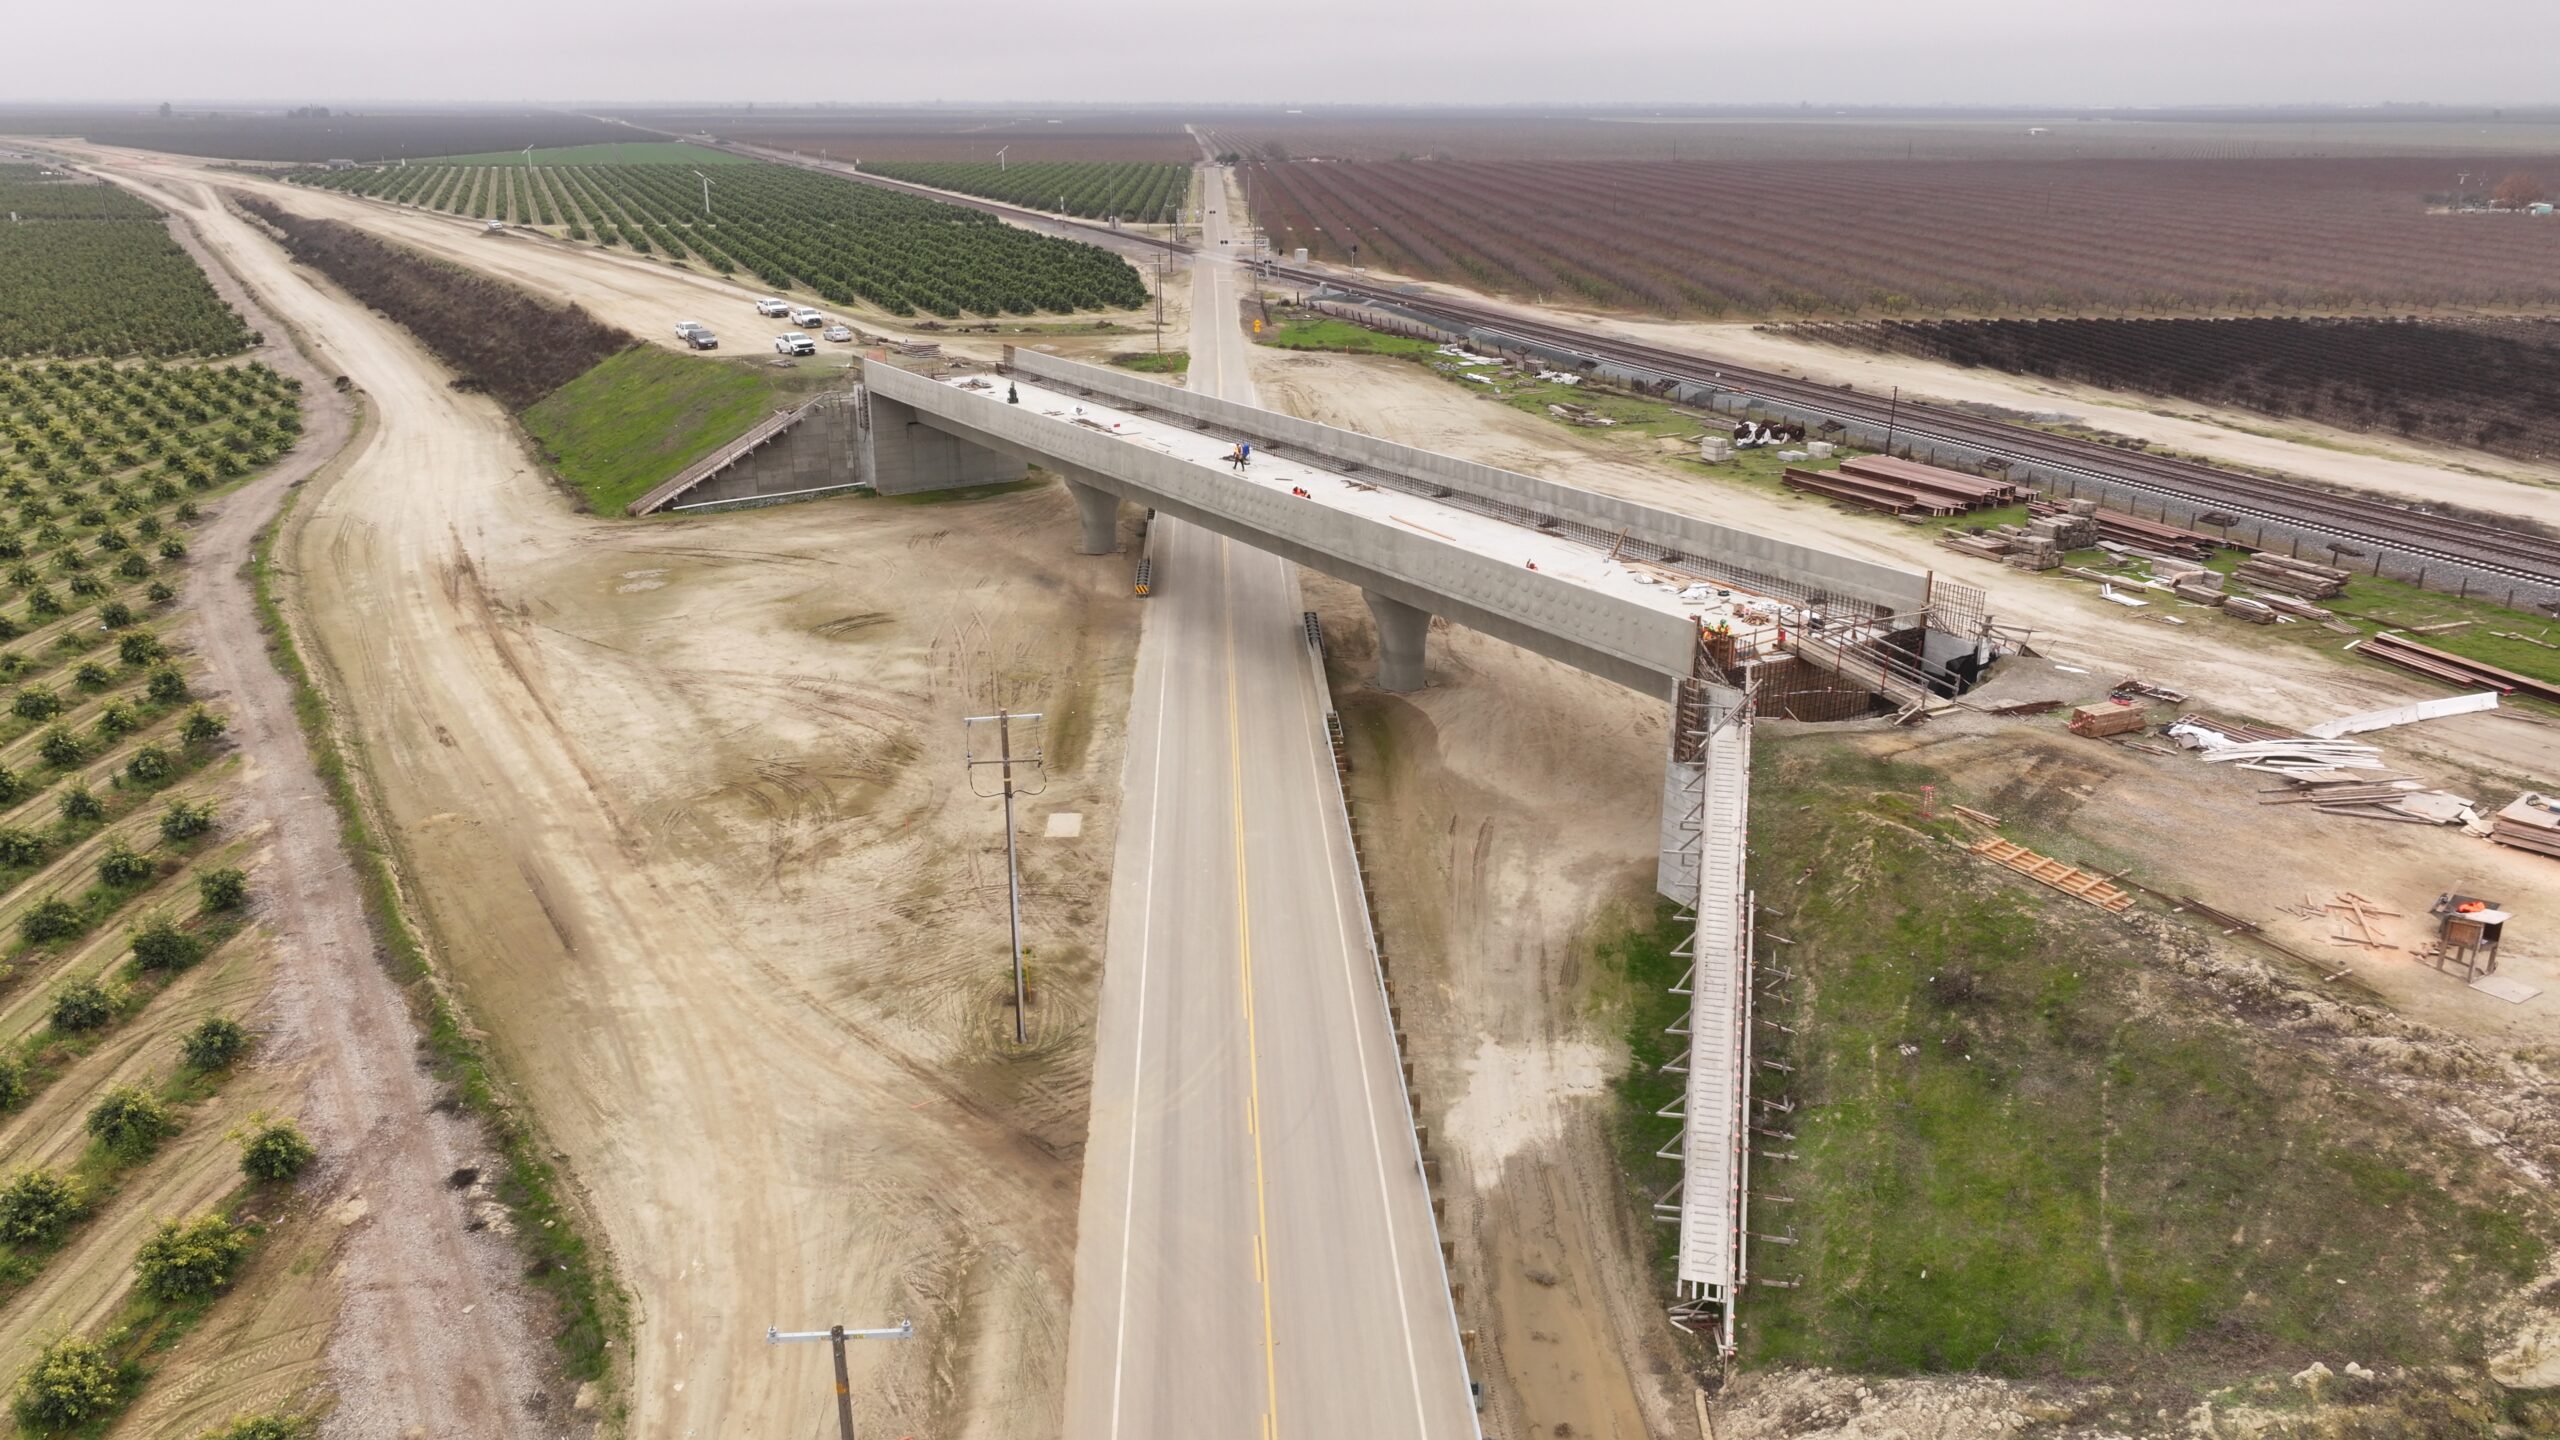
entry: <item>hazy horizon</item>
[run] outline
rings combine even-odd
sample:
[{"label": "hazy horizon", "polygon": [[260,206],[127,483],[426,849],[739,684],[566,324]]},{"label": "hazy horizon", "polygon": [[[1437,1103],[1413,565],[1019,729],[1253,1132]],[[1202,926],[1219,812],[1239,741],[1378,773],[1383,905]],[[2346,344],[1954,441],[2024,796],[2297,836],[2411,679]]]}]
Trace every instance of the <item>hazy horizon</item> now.
[{"label": "hazy horizon", "polygon": [[2444,0],[2425,17],[2430,46],[2413,49],[2407,9],[2377,0],[2263,0],[2253,7],[2201,0],[2063,10],[2003,0],[1945,0],[1926,8],[1885,0],[1818,0],[1769,27],[1700,9],[1579,25],[1530,0],[1417,0],[1388,15],[1351,0],[1306,0],[1283,11],[1246,12],[1147,0],[1075,5],[1016,0],[866,14],[810,0],[751,0],[717,15],[667,0],[477,1],[351,12],[311,0],[238,0],[222,7],[140,0],[122,6],[34,8],[11,23],[19,54],[113,55],[113,65],[43,67],[0,107],[55,104],[416,107],[440,104],[732,105],[1307,105],[1910,106],[2039,109],[2422,105],[2483,108],[2559,102],[2560,6],[2508,0]]}]

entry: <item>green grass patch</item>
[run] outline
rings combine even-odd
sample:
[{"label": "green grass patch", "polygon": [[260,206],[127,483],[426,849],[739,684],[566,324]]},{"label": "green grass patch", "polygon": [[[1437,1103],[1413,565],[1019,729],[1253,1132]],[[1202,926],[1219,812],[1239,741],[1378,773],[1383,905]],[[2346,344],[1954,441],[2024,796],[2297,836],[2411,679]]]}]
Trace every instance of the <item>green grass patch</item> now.
[{"label": "green grass patch", "polygon": [[[750,158],[707,147],[673,142],[630,142],[532,149],[531,164],[538,166],[595,165],[686,165],[699,167],[755,164]],[[526,152],[519,150],[430,158],[412,163],[463,166],[525,166]]]},{"label": "green grass patch", "polygon": [[526,1278],[553,1300],[556,1323],[553,1339],[565,1374],[573,1380],[608,1380],[616,1340],[628,1344],[627,1300],[612,1280],[606,1257],[583,1234],[582,1216],[563,1203],[561,1179],[534,1121],[506,1098],[489,1057],[446,988],[437,982],[428,953],[411,924],[390,852],[375,837],[324,696],[301,656],[276,594],[275,546],[298,489],[259,538],[250,566],[254,597],[272,657],[293,688],[296,714],[318,772],[340,816],[342,843],[350,857],[385,962],[415,1007],[438,1075],[496,1139],[504,1164],[497,1195],[517,1216],[516,1240],[527,1261]]},{"label": "green grass patch", "polygon": [[1113,365],[1143,373],[1170,374],[1186,374],[1191,365],[1189,352],[1177,350],[1158,352],[1151,351],[1122,353],[1111,356],[1110,361]]},{"label": "green grass patch", "polygon": [[[1798,1158],[1755,1163],[1754,1191],[1795,1200],[1753,1209],[1757,1229],[1793,1228],[1798,1246],[1756,1248],[1756,1272],[1801,1280],[1801,1289],[1754,1289],[1742,1314],[1744,1357],[1754,1366],[1821,1365],[1868,1373],[1987,1372],[2012,1376],[2134,1378],[2196,1394],[2241,1377],[2288,1374],[2315,1357],[2349,1355],[2375,1366],[2479,1361],[2481,1315],[2539,1271],[2554,1215],[2405,1103],[2344,1072],[2317,1046],[2243,1024],[2227,1002],[2167,970],[2160,942],[2139,929],[1961,858],[1941,822],[1918,822],[1911,798],[1935,772],[1875,759],[1850,741],[1810,738],[1762,745],[1755,768],[1754,879],[1799,980],[1761,1010],[1796,1032],[1763,1029],[1760,1053],[1794,1068],[1760,1075],[1761,1093],[1791,1095],[1793,1140],[1757,1144]],[[1620,1088],[1631,1199],[1670,1183],[1650,1156],[1668,1137],[1661,1001],[1627,1023],[1636,1065]],[[1638,992],[1677,975],[1660,923],[1602,952]]]},{"label": "green grass patch", "polygon": [[1438,347],[1430,341],[1382,333],[1345,321],[1327,318],[1286,320],[1256,337],[1259,343],[1279,348],[1393,355],[1432,355]]},{"label": "green grass patch", "polygon": [[620,515],[630,503],[749,428],[785,402],[783,392],[760,370],[747,365],[702,359],[652,347],[636,347],[610,357],[524,412],[524,423],[560,474],[597,514]]},{"label": "green grass patch", "polygon": [[[2389,629],[2406,632],[2463,622],[2455,628],[2405,634],[2410,640],[2547,682],[2560,683],[2560,650],[2547,647],[2560,645],[2560,620],[2507,606],[2502,595],[2461,596],[2424,589],[2406,582],[2364,574],[2350,579],[2343,594],[2318,603],[2367,636]],[[2274,627],[2287,639],[2338,652],[2347,642],[2345,635],[2324,626],[2309,623]],[[2207,564],[2227,576],[2247,558],[2238,551],[2223,551]],[[2407,674],[2396,667],[2384,667],[2396,674]]]}]

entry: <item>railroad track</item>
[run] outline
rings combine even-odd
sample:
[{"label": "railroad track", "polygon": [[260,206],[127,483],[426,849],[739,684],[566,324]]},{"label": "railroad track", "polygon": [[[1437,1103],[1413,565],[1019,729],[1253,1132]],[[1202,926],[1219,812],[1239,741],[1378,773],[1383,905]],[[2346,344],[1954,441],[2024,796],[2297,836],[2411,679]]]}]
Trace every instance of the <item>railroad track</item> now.
[{"label": "railroad track", "polygon": [[[1940,407],[1905,402],[1894,408],[1893,431],[1913,441],[1980,452],[2019,465],[2149,494],[2248,521],[2285,525],[2442,564],[2542,586],[2560,586],[2560,540],[2375,499],[2342,494],[2299,482],[2261,477],[1982,419]],[[1875,397],[1584,328],[1537,320],[1503,309],[1358,283],[1325,271],[1275,264],[1274,277],[1445,320],[1654,376],[1760,399],[1820,418],[1882,429],[1888,421],[1888,405]]]}]

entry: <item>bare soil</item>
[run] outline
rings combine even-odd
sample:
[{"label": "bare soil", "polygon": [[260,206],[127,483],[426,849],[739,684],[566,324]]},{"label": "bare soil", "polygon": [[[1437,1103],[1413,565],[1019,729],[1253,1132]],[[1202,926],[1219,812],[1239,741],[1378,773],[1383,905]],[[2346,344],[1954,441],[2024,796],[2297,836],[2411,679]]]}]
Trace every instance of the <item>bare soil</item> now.
[{"label": "bare soil", "polygon": [[[1353,779],[1390,949],[1436,982],[1406,1002],[1427,1116],[1452,1174],[1447,1227],[1496,1414],[1520,1427],[1571,1424],[1574,1433],[1695,1434],[1684,1345],[1662,1320],[1658,1284],[1641,1267],[1650,1245],[1615,1194],[1604,1102],[1575,1099],[1577,1058],[1609,1043],[1587,964],[1593,940],[1651,903],[1665,706],[1460,629],[1434,624],[1429,689],[1397,698],[1366,689],[1370,622],[1350,589],[1311,578],[1359,749]],[[2493,893],[2518,912],[2560,915],[2560,866],[2450,831],[2352,820],[2257,804],[2255,776],[2071,737],[2049,716],[2027,721],[1957,718],[1878,738],[1962,775],[1980,808],[2046,828],[2055,850],[2245,915],[2304,952],[2335,955],[2349,974],[2333,986],[2528,1065],[2550,1051],[2552,1004],[2560,1004],[2560,947],[2520,931],[2501,972],[2549,992],[2517,1007],[2395,956],[2329,946],[2327,928],[2277,909],[2349,888],[2417,917],[2440,889]],[[2294,725],[2437,693],[2199,619],[2182,628],[2135,624],[2078,589],[1971,562],[1869,518],[1728,486],[1479,398],[1402,361],[1255,351],[1256,382],[1277,409],[1942,574],[1983,586],[2003,621],[2033,627],[2048,661],[2019,664],[1997,681],[1992,697],[2094,699],[2128,673],[2189,690],[2197,706]],[[2512,710],[2371,735],[2393,765],[2497,805],[2560,766],[2560,727]],[[1949,1394],[1875,1418],[1885,1428],[1753,1428],[1759,1434],[1960,1433],[2017,1412],[2014,1396]],[[1532,1105],[1515,1081],[1539,1072],[1566,1080]]]},{"label": "bare soil", "polygon": [[[824,1407],[825,1347],[767,1348],[763,1328],[916,1319],[921,1343],[868,1350],[857,1363],[858,1406],[871,1425],[988,1437],[1047,1435],[1057,1423],[1105,856],[1111,854],[1122,692],[1135,646],[1122,571],[1073,556],[1071,506],[1057,488],[939,506],[850,501],[637,526],[576,515],[529,461],[494,403],[458,393],[417,345],[209,207],[197,214],[246,272],[365,391],[377,424],[366,447],[303,508],[281,549],[296,604],[443,965],[584,1191],[635,1305],[628,1420],[633,1434],[771,1434]],[[1032,1051],[1010,1050],[999,813],[969,791],[958,719],[1002,705],[1048,712],[1049,788],[1024,810],[1027,926],[1035,946]],[[1048,812],[1081,813],[1078,837],[1042,839]]]},{"label": "bare soil", "polygon": [[263,1261],[245,1291],[180,1361],[188,1380],[151,1390],[127,1423],[136,1434],[220,1420],[240,1398],[305,1390],[326,1366],[332,1435],[393,1437],[423,1424],[433,1433],[558,1433],[529,1421],[568,1402],[552,1381],[538,1308],[528,1300],[514,1247],[497,1233],[472,1233],[466,1201],[445,1180],[487,1153],[476,1123],[454,1111],[416,1060],[419,1044],[400,990],[379,964],[331,803],[300,731],[290,686],[268,654],[247,569],[257,539],[295,488],[342,461],[359,424],[357,408],[297,346],[261,291],[278,280],[237,264],[246,234],[216,211],[176,207],[185,222],[177,229],[224,295],[267,339],[258,358],[302,382],[306,426],[299,446],[273,470],[230,495],[197,536],[184,635],[203,665],[204,687],[230,715],[244,775],[229,808],[233,828],[254,838],[259,927],[274,953],[273,988],[259,1008],[262,1074],[273,1071],[288,1110],[299,1114],[322,1159],[302,1191],[332,1216],[278,1245],[296,1258]]}]

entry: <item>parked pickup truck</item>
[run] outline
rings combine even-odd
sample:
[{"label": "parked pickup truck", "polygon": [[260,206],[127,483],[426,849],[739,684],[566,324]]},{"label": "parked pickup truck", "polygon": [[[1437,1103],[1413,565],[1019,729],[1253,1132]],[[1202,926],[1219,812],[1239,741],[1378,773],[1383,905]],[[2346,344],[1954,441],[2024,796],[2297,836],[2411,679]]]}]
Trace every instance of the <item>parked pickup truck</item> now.
[{"label": "parked pickup truck", "polygon": [[677,337],[697,349],[711,349],[717,346],[716,336],[699,322],[684,320],[676,323],[674,330]]},{"label": "parked pickup truck", "polygon": [[805,333],[793,332],[775,336],[773,346],[778,353],[794,356],[808,356],[816,354],[816,343]]},{"label": "parked pickup truck", "polygon": [[790,312],[790,320],[796,325],[804,327],[816,327],[825,324],[825,318],[822,313],[813,308],[803,306],[793,308]]},{"label": "parked pickup truck", "polygon": [[779,317],[788,315],[792,308],[786,301],[776,297],[762,297],[755,301],[755,309],[760,316]]},{"label": "parked pickup truck", "polygon": [[846,325],[840,323],[829,326],[823,333],[823,338],[831,342],[850,343],[854,337],[854,332]]}]

